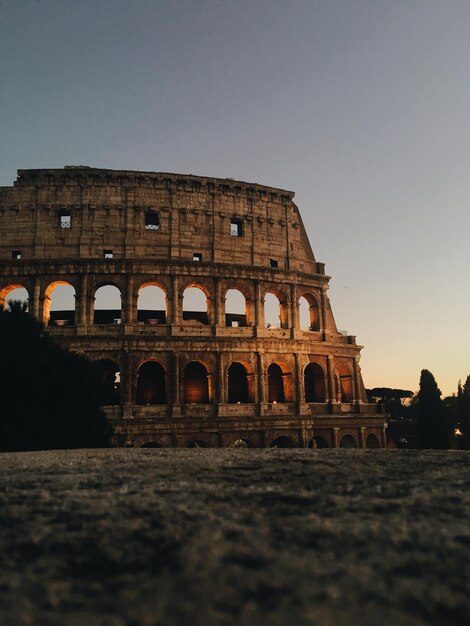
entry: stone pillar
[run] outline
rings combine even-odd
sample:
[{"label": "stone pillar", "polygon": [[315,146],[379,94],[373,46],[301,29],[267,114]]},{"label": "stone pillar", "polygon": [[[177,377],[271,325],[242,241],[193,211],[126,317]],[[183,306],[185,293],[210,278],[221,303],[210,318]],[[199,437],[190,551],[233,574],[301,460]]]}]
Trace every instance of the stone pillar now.
[{"label": "stone pillar", "polygon": [[134,403],[134,390],[136,385],[136,381],[134,381],[134,375],[131,357],[129,354],[125,354],[124,359],[124,372],[121,372],[121,404],[124,405],[124,416],[127,418],[132,418],[132,407]]},{"label": "stone pillar", "polygon": [[227,402],[226,395],[226,383],[224,373],[224,364],[223,353],[217,351],[216,356],[217,382],[215,402],[223,404]]},{"label": "stone pillar", "polygon": [[80,289],[78,306],[77,319],[77,324],[82,325],[86,325],[88,321],[87,310],[87,298],[88,278],[87,274],[83,273],[80,277]]},{"label": "stone pillar", "polygon": [[322,333],[322,337],[325,342],[326,336],[327,314],[327,299],[328,301],[327,294],[328,286],[324,285],[321,290],[321,299],[320,322],[320,329]]},{"label": "stone pillar", "polygon": [[298,411],[300,414],[300,405],[303,401],[302,392],[302,387],[300,377],[301,366],[300,363],[300,357],[298,353],[294,353],[294,362],[295,368],[294,366],[295,386],[294,384],[295,392],[295,400],[298,406]]},{"label": "stone pillar", "polygon": [[333,356],[328,354],[326,359],[327,369],[327,402],[336,402],[336,389],[333,368]]},{"label": "stone pillar", "polygon": [[339,427],[334,427],[333,430],[333,447],[338,448],[339,444]]},{"label": "stone pillar", "polygon": [[295,285],[291,282],[290,288],[291,310],[292,328],[295,330],[300,330],[300,317]]},{"label": "stone pillar", "polygon": [[172,288],[171,299],[171,324],[181,324],[181,303],[179,297],[179,276],[173,274],[171,277]]},{"label": "stone pillar", "polygon": [[362,426],[359,430],[359,447],[361,448],[365,448],[365,433],[366,427]]},{"label": "stone pillar", "polygon": [[181,416],[181,405],[180,388],[181,390],[180,381],[180,355],[175,352],[172,355],[172,368],[170,382],[170,395],[172,402],[171,412],[172,416]]},{"label": "stone pillar", "polygon": [[266,403],[265,382],[264,377],[263,367],[262,356],[260,352],[256,352],[257,360],[257,369],[258,391],[258,402],[261,413],[262,411],[262,405]]},{"label": "stone pillar", "polygon": [[361,393],[360,376],[360,371],[358,363],[359,357],[357,356],[353,358],[353,367],[354,385],[355,403],[362,403]]},{"label": "stone pillar", "polygon": [[264,326],[263,321],[263,313],[261,303],[261,295],[260,282],[256,279],[254,286],[254,296],[255,318],[255,327],[260,328],[258,327]]},{"label": "stone pillar", "polygon": [[211,321],[213,326],[225,326],[224,319],[225,307],[222,302],[221,296],[220,281],[218,278],[214,278],[214,293],[213,302],[214,302]]},{"label": "stone pillar", "polygon": [[124,322],[130,324],[134,323],[136,318],[135,312],[137,307],[137,302],[134,296],[134,278],[132,274],[127,274],[126,287],[125,302],[123,307],[124,317]]},{"label": "stone pillar", "polygon": [[31,313],[40,321],[42,321],[41,308],[41,277],[36,275],[34,282],[33,295],[32,304],[32,308]]}]

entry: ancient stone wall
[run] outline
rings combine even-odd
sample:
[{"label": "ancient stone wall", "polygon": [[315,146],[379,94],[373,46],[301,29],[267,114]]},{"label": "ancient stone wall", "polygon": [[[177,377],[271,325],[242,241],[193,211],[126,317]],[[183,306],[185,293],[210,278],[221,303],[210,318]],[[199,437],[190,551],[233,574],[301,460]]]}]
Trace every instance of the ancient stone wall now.
[{"label": "ancient stone wall", "polygon": [[[338,333],[327,294],[329,278],[313,254],[292,192],[237,181],[168,174],[103,170],[78,167],[58,170],[21,170],[14,187],[0,189],[0,305],[4,307],[18,286],[27,289],[30,311],[45,323],[49,332],[65,345],[94,359],[102,370],[106,411],[114,427],[116,445],[150,445],[174,446],[199,445],[226,446],[240,440],[251,446],[309,446],[384,446],[384,416],[377,405],[367,404],[355,338]],[[59,311],[50,306],[57,288],[65,284],[75,293],[71,307]],[[103,286],[114,286],[120,305],[103,309],[98,307],[98,293]],[[160,295],[160,304],[145,309],[139,308],[139,299],[148,287]],[[198,311],[185,296],[199,294],[204,305]],[[235,295],[243,307],[234,312],[228,302]],[[276,315],[268,321],[269,308],[274,303]]]}]

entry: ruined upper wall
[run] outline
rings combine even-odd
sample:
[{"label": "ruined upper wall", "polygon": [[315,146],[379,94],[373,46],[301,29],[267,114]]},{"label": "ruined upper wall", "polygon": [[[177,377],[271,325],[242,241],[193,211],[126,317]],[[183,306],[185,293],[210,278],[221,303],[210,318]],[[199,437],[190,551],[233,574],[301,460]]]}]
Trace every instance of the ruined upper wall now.
[{"label": "ruined upper wall", "polygon": [[18,252],[22,258],[103,258],[105,251],[111,251],[115,258],[177,259],[192,260],[194,255],[202,255],[200,260],[268,267],[278,264],[278,268],[311,273],[324,273],[323,264],[316,262],[297,207],[293,202],[294,192],[233,180],[164,173],[139,172],[99,169],[78,166],[59,169],[19,170],[15,186],[0,188],[0,259],[11,259]]}]

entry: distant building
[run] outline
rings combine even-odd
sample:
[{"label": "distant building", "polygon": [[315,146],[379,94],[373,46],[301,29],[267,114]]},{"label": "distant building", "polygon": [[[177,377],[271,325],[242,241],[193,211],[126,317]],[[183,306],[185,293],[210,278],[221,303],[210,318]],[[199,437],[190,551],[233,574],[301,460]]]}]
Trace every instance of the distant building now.
[{"label": "distant building", "polygon": [[[353,337],[338,332],[327,295],[329,277],[313,254],[292,192],[235,180],[162,173],[105,170],[80,166],[61,169],[20,170],[13,187],[0,187],[0,305],[4,306],[19,286],[29,293],[30,310],[58,342],[95,360],[103,378],[103,407],[113,427],[115,445],[179,447],[246,445],[256,447],[383,447],[385,443],[385,420],[379,404],[368,404],[358,362],[360,349]],[[57,286],[66,285],[75,296],[69,306],[53,306]]]}]

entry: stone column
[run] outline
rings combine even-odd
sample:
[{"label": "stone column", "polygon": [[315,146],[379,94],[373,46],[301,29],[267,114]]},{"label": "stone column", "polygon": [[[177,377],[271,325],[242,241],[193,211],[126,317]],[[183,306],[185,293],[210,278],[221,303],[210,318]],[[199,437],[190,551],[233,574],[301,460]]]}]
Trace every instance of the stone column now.
[{"label": "stone column", "polygon": [[87,274],[83,273],[80,277],[80,289],[78,311],[78,318],[77,323],[80,325],[86,325],[88,321],[87,310],[87,298],[88,278]]},{"label": "stone column", "polygon": [[333,355],[327,355],[326,364],[327,362],[327,393],[328,397],[327,398],[327,402],[336,402],[336,389],[333,368]]},{"label": "stone column", "polygon": [[339,445],[339,427],[334,427],[333,430],[333,447],[337,448]]},{"label": "stone column", "polygon": [[262,405],[266,403],[265,384],[263,368],[262,356],[260,352],[256,352],[257,360],[257,369],[258,391],[258,402],[260,414],[264,410]]},{"label": "stone column", "polygon": [[171,373],[170,386],[170,395],[172,402],[171,412],[172,416],[180,416],[181,414],[180,380],[180,355],[175,352],[172,355],[172,369]]},{"label": "stone column", "polygon": [[361,448],[365,448],[365,433],[366,427],[362,426],[359,430],[359,447]]},{"label": "stone column", "polygon": [[357,356],[353,358],[353,367],[354,385],[355,403],[362,403],[361,393],[360,376],[360,371],[358,363],[359,357]]},{"label": "stone column", "polygon": [[224,320],[223,320],[225,308],[223,305],[221,298],[220,280],[218,278],[214,278],[214,293],[213,302],[214,304],[212,314],[213,316],[211,321],[213,326],[225,326]]},{"label": "stone column", "polygon": [[255,327],[260,328],[263,324],[263,318],[262,320],[263,315],[261,303],[261,295],[260,282],[257,280],[255,280],[254,287],[254,296],[255,318]]},{"label": "stone column", "polygon": [[171,277],[172,290],[171,297],[171,324],[177,324],[181,323],[181,304],[179,298],[179,276],[173,274]]},{"label": "stone column", "polygon": [[121,403],[124,407],[124,417],[128,418],[132,418],[132,407],[134,403],[134,395],[135,383],[131,357],[129,354],[125,354],[124,359],[124,372],[121,372]]},{"label": "stone column", "polygon": [[298,303],[296,295],[296,290],[295,285],[291,282],[290,288],[291,310],[292,327],[295,331],[300,329],[300,319]]},{"label": "stone column", "polygon": [[326,336],[327,314],[327,300],[328,300],[327,296],[328,286],[324,285],[321,290],[321,299],[320,322],[320,329],[322,333],[322,337],[325,342]]},{"label": "stone column", "polygon": [[295,368],[294,366],[295,384],[295,399],[297,403],[298,407],[298,411],[300,414],[300,406],[303,401],[302,392],[302,387],[300,377],[301,366],[300,363],[300,357],[298,353],[294,353],[294,360]]},{"label": "stone column", "polygon": [[41,277],[36,275],[34,282],[32,305],[32,309],[31,311],[34,316],[40,321],[42,321],[40,295],[41,297]]},{"label": "stone column", "polygon": [[134,278],[132,274],[127,274],[126,284],[125,305],[123,306],[124,312],[124,322],[130,324],[134,323],[135,319],[135,312],[137,303],[134,294]]},{"label": "stone column", "polygon": [[216,395],[215,402],[223,404],[227,402],[226,395],[226,384],[224,373],[224,364],[223,353],[217,351],[216,356],[217,380]]}]

